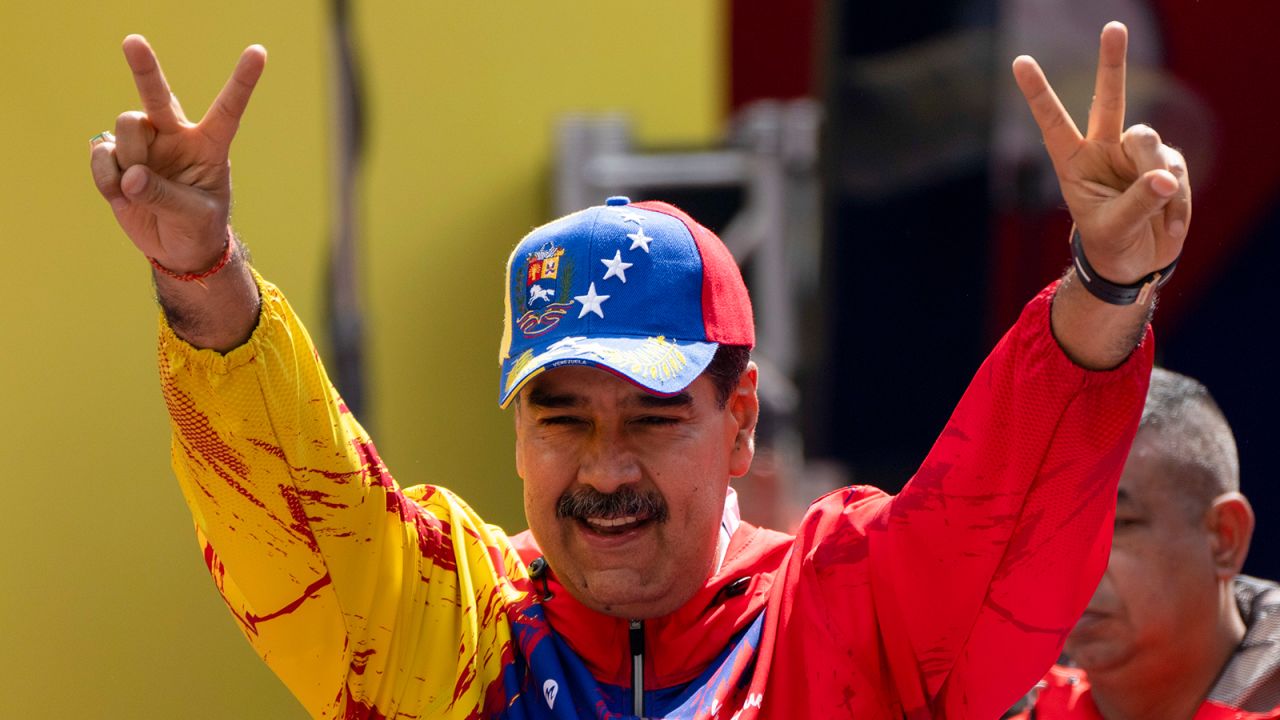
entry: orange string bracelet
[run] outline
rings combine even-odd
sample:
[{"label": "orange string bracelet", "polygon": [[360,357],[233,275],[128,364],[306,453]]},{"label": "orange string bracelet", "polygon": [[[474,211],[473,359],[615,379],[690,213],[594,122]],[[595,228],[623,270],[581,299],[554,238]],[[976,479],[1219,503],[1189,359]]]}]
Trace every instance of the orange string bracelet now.
[{"label": "orange string bracelet", "polygon": [[147,256],[148,261],[156,270],[165,275],[176,280],[186,282],[194,282],[207,290],[207,285],[203,282],[204,278],[214,275],[226,266],[234,253],[234,236],[228,226],[226,246],[221,258],[211,267],[203,272],[195,273],[176,273],[160,264],[155,258]]}]

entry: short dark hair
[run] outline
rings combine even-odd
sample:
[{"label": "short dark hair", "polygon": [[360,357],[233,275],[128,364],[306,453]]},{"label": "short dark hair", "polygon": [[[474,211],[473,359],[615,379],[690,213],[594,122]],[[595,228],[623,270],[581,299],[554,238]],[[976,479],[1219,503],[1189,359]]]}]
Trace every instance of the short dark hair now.
[{"label": "short dark hair", "polygon": [[1148,392],[1140,424],[1140,432],[1155,433],[1157,452],[1177,469],[1176,488],[1184,497],[1194,518],[1199,518],[1216,497],[1239,490],[1239,463],[1237,446],[1231,429],[1223,413],[1205,386],[1193,378],[1161,368],[1153,368]]},{"label": "short dark hair", "polygon": [[720,345],[703,374],[710,378],[715,387],[718,407],[723,409],[746,369],[750,358],[751,350],[748,346],[734,345]]}]

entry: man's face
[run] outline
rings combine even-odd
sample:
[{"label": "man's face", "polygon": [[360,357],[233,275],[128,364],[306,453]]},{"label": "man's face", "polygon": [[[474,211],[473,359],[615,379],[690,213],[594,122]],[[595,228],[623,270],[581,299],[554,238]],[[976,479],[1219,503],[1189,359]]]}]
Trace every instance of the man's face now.
[{"label": "man's face", "polygon": [[524,482],[525,511],[530,528],[559,580],[584,604],[606,614],[636,619],[661,616],[675,610],[698,590],[712,571],[729,477],[745,473],[751,458],[750,434],[756,418],[755,369],[749,368],[725,408],[718,406],[714,384],[704,375],[674,398],[658,398],[607,372],[589,366],[555,368],[541,374],[521,391],[516,414],[516,467]]},{"label": "man's face", "polygon": [[1174,653],[1187,650],[1188,638],[1210,637],[1218,617],[1218,577],[1212,551],[1212,534],[1202,514],[1193,512],[1177,475],[1179,469],[1160,454],[1157,436],[1144,429],[1138,434],[1120,480],[1114,538],[1108,568],[1085,613],[1068,638],[1065,652],[1091,675],[1121,668],[1160,667]]}]

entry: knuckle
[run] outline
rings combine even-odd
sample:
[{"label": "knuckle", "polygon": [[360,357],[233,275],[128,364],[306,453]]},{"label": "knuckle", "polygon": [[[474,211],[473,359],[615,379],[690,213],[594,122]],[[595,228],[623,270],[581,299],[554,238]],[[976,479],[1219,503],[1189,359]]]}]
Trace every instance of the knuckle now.
[{"label": "knuckle", "polygon": [[117,166],[109,148],[100,145],[92,149],[90,157],[90,170],[95,182],[100,188],[112,183],[118,174]]},{"label": "knuckle", "polygon": [[112,175],[97,165],[91,166],[91,174],[96,187],[104,193],[113,186]]},{"label": "knuckle", "polygon": [[1092,98],[1091,105],[1092,108],[1106,112],[1112,112],[1124,109],[1124,98],[1110,95],[1106,95],[1100,96],[1096,95]]},{"label": "knuckle", "polygon": [[216,101],[214,105],[218,113],[228,119],[235,119],[236,115],[230,103],[224,98],[219,97]]},{"label": "knuckle", "polygon": [[130,147],[137,144],[149,145],[155,137],[154,128],[148,115],[141,111],[128,111],[117,116],[115,133],[120,143]]},{"label": "knuckle", "polygon": [[1181,153],[1172,147],[1166,146],[1161,146],[1161,155],[1164,162],[1168,169],[1176,175],[1180,176],[1185,174],[1187,170],[1185,159]]},{"label": "knuckle", "polygon": [[1157,131],[1149,125],[1143,124],[1139,124],[1130,128],[1128,132],[1131,142],[1144,149],[1152,149],[1158,147],[1161,143],[1161,139]]},{"label": "knuckle", "polygon": [[1064,127],[1066,123],[1065,119],[1061,114],[1053,113],[1051,107],[1046,106],[1044,110],[1044,115],[1042,121],[1042,129],[1047,132],[1058,130]]},{"label": "knuckle", "polygon": [[[145,117],[144,113],[140,111],[126,111],[117,116],[116,122],[116,126],[119,130],[136,128],[140,125]],[[120,134],[118,130],[117,134]]]},{"label": "knuckle", "polygon": [[114,167],[114,161],[110,155],[110,150],[99,146],[92,149],[90,153],[90,166],[95,175],[108,170],[108,163]]}]

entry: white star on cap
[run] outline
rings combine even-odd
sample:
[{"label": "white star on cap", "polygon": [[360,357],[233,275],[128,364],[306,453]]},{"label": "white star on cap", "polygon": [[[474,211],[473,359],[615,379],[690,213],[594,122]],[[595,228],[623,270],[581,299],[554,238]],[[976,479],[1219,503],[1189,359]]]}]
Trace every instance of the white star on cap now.
[{"label": "white star on cap", "polygon": [[646,235],[642,226],[636,233],[629,234],[626,236],[634,241],[629,249],[633,250],[638,247],[643,249],[646,253],[650,253],[649,243],[653,241],[652,237]]},{"label": "white star on cap", "polygon": [[624,284],[626,282],[625,270],[633,266],[633,264],[622,261],[621,256],[621,251],[617,250],[613,259],[601,259],[601,261],[608,269],[606,273],[602,279],[606,280],[612,277],[618,277]]},{"label": "white star on cap", "polygon": [[590,312],[596,314],[603,319],[604,315],[602,308],[602,303],[610,297],[609,295],[597,295],[593,281],[589,287],[588,295],[576,296],[574,299],[582,303],[582,308],[578,317],[580,319]]},{"label": "white star on cap", "polygon": [[640,225],[642,224],[643,216],[633,211],[619,210],[617,211],[621,222],[631,222]]}]

